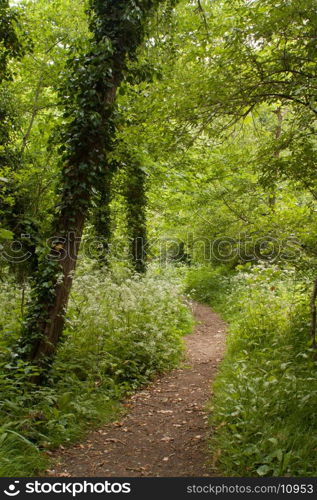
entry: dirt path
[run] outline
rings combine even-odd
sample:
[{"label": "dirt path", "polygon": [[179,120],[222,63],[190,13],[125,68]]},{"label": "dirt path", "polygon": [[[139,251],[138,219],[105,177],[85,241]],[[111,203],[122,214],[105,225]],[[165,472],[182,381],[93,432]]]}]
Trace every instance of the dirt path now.
[{"label": "dirt path", "polygon": [[210,384],[216,372],[217,366],[224,352],[225,332],[225,323],[207,306],[194,303],[193,310],[197,323],[195,333],[186,337],[188,355],[186,363],[181,369],[177,369],[162,377],[129,399],[129,412],[121,421],[106,426],[89,434],[86,440],[82,443],[58,452],[56,467],[49,474],[54,476],[123,477],[145,476],[160,477],[174,477],[183,476],[192,477],[213,476],[213,471],[206,464],[210,457],[207,450],[207,443],[209,431],[207,415],[203,409],[210,397]]}]

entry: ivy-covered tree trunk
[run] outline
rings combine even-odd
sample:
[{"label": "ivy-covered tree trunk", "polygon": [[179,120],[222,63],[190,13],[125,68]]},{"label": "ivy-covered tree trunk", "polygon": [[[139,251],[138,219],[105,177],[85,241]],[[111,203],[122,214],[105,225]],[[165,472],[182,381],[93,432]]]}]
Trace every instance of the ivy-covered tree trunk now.
[{"label": "ivy-covered tree trunk", "polygon": [[104,171],[104,175],[101,178],[97,196],[95,197],[92,218],[92,222],[94,226],[95,232],[98,242],[98,249],[99,251],[98,260],[102,267],[108,265],[109,261],[109,245],[111,234],[111,208],[110,206],[112,198],[112,183],[115,170],[114,164],[112,164]]},{"label": "ivy-covered tree trunk", "polygon": [[[63,157],[64,163],[62,171],[60,209],[52,228],[51,249],[42,258],[32,294],[32,302],[24,328],[20,345],[20,351],[25,359],[36,362],[43,374],[54,355],[64,326],[64,317],[70,293],[84,226],[91,202],[91,194],[103,174],[107,164],[107,153],[110,149],[115,130],[114,125],[116,92],[123,76],[127,59],[132,56],[143,38],[145,21],[150,12],[161,0],[91,0],[91,29],[94,35],[89,52],[80,58],[76,58],[69,63],[70,74],[66,87],[63,91],[65,110],[65,116],[68,126],[64,135]],[[41,376],[33,378],[35,383],[41,381]]]},{"label": "ivy-covered tree trunk", "polygon": [[146,214],[147,199],[146,196],[146,175],[137,159],[132,155],[128,157],[126,194],[127,214],[127,222],[130,245],[130,257],[135,270],[140,273],[144,273],[146,270],[146,257],[147,237]]}]

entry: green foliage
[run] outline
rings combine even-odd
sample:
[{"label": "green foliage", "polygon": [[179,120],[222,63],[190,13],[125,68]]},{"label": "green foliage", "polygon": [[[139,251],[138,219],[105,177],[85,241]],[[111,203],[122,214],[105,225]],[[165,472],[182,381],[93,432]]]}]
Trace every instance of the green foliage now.
[{"label": "green foliage", "polygon": [[35,389],[30,382],[30,376],[37,373],[38,368],[21,361],[15,363],[11,356],[21,310],[21,289],[8,286],[1,289],[1,301],[4,305],[0,333],[0,385],[1,389],[0,414],[0,476],[33,475],[46,464],[44,451],[79,438],[88,426],[96,425],[114,418],[120,410],[119,402],[127,393],[148,382],[159,372],[163,372],[177,365],[182,358],[183,350],[182,336],[191,331],[192,319],[188,309],[183,305],[181,297],[181,282],[175,272],[153,268],[145,277],[134,276],[127,270],[119,273],[91,270],[89,264],[83,264],[74,286],[64,334],[55,362],[50,372],[47,388]]},{"label": "green foliage", "polygon": [[20,286],[15,283],[12,279],[8,279],[8,276],[4,276],[0,289],[0,299],[2,304],[2,308],[0,322],[0,352],[6,351],[13,346],[17,339],[17,335],[20,328],[22,309],[22,295],[23,291]]},{"label": "green foliage", "polygon": [[[140,66],[150,60],[154,67],[152,76],[125,86],[119,100],[120,108],[128,126],[119,131],[120,137],[138,149],[147,158],[149,214],[155,221],[149,228],[149,236],[183,240],[194,262],[219,264],[217,253],[204,252],[195,241],[204,240],[213,241],[224,236],[234,240],[235,246],[230,264],[234,266],[248,260],[257,261],[266,257],[270,246],[261,254],[256,242],[262,238],[273,238],[282,249],[294,254],[299,267],[310,266],[315,259],[311,236],[315,232],[316,184],[315,73],[310,69],[316,65],[311,47],[316,27],[315,4],[310,0],[305,1],[304,10],[299,2],[282,4],[273,0],[248,2],[238,0],[233,2],[201,1],[202,10],[193,8],[192,2],[180,2],[165,26],[163,14],[151,40],[145,44],[140,54]],[[279,111],[282,117],[281,124],[278,119]],[[289,246],[285,239],[293,240]]]},{"label": "green foliage", "polygon": [[22,477],[33,473],[38,470],[44,470],[48,462],[47,458],[41,453],[36,445],[31,441],[27,439],[21,434],[11,430],[7,430],[8,426],[4,425],[0,430],[0,441],[1,445],[0,452],[0,472],[2,477]]},{"label": "green foliage", "polygon": [[307,296],[307,282],[294,273],[291,268],[281,269],[275,266],[260,265],[255,267],[247,266],[242,268],[236,276],[230,278],[230,288],[219,290],[218,307],[229,322],[228,350],[213,388],[214,396],[210,404],[211,420],[213,435],[210,444],[211,453],[221,452],[218,464],[221,472],[229,476],[314,476],[316,471],[316,414],[317,394],[316,375],[317,365],[311,350],[308,336],[309,328],[309,308]]},{"label": "green foliage", "polygon": [[[189,328],[190,319],[179,298],[178,282],[151,267],[148,276],[136,277],[128,269],[128,239],[147,238],[149,259],[160,259],[177,247],[192,266],[187,272],[187,288],[195,299],[212,304],[230,320],[229,350],[216,384],[213,448],[222,448],[221,467],[225,474],[252,475],[312,475],[316,465],[312,450],[316,447],[314,416],[316,386],[314,380],[315,365],[306,341],[308,301],[307,279],[316,271],[316,49],[316,8],[314,0],[199,1],[141,0],[22,0],[12,9],[7,0],[0,0],[0,249],[5,252],[15,239],[27,249],[19,234],[30,234],[32,259],[16,269],[1,260],[0,378],[1,400],[0,474],[32,474],[42,466],[43,450],[77,438],[89,422],[97,423],[116,413],[118,399],[158,373],[172,367],[181,359],[181,334]],[[75,264],[68,266],[53,259],[60,250],[44,248],[43,241],[50,235],[66,246],[70,231],[79,241],[82,236],[101,235],[106,259],[82,264],[71,299],[60,346],[43,388],[35,389],[29,381],[39,375],[39,368],[17,359],[14,345],[19,341],[21,357],[31,358],[49,327],[58,291],[70,286]],[[223,258],[217,242],[222,242],[227,257]]]},{"label": "green foliage", "polygon": [[0,228],[0,240],[12,240],[14,236],[12,232],[8,230]]},{"label": "green foliage", "polygon": [[[188,311],[179,298],[180,286],[175,277],[172,291],[170,281],[165,278],[161,270],[153,268],[145,277],[132,276],[114,280],[106,272],[96,271],[80,275],[75,282],[63,344],[59,352],[60,370],[66,369],[65,376],[73,369],[82,380],[88,377],[111,379],[119,383],[123,381],[133,384],[147,381],[156,373],[170,368],[179,362],[182,351],[181,333],[190,328]],[[72,357],[71,363],[65,362]]]},{"label": "green foliage", "polygon": [[1,0],[0,5],[0,84],[4,80],[10,78],[11,74],[10,70],[8,69],[8,65],[11,58],[16,58],[22,55],[22,46],[16,31],[18,19],[18,12],[9,6],[9,0]]},{"label": "green foliage", "polygon": [[[10,266],[20,281],[25,280],[37,268],[36,244],[41,242],[46,233],[56,201],[55,189],[59,157],[52,137],[55,128],[61,126],[61,111],[58,106],[57,92],[70,44],[74,46],[84,39],[87,33],[87,22],[84,2],[73,2],[67,1],[45,2],[39,0],[32,2],[19,2],[13,11],[19,24],[15,26],[27,34],[28,45],[18,59],[8,66],[13,78],[2,85],[0,95],[0,112],[1,116],[0,137],[0,176],[6,180],[0,196],[0,207],[1,225],[13,232],[16,246],[21,245],[21,255],[31,252],[32,258],[20,265],[16,263]],[[21,235],[29,235],[26,239]]]},{"label": "green foliage", "polygon": [[191,268],[187,271],[186,278],[187,291],[194,299],[203,303],[211,304],[215,308],[223,294],[230,288],[230,275],[233,273],[223,266],[218,268],[197,266]]}]

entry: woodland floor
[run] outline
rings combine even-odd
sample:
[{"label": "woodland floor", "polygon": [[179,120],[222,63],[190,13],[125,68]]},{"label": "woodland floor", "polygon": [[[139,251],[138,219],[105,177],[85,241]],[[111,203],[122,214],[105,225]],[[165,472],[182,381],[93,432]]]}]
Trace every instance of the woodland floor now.
[{"label": "woodland floor", "polygon": [[159,378],[150,385],[129,398],[126,404],[128,412],[120,421],[110,424],[90,433],[82,443],[57,451],[54,457],[55,465],[49,472],[49,476],[86,477],[131,477],[140,476],[147,477],[191,477],[214,476],[215,472],[208,448],[210,429],[205,408],[210,396],[210,386],[224,352],[226,324],[207,306],[193,303],[193,311],[197,322],[194,334],[186,336],[187,357],[183,366]]}]

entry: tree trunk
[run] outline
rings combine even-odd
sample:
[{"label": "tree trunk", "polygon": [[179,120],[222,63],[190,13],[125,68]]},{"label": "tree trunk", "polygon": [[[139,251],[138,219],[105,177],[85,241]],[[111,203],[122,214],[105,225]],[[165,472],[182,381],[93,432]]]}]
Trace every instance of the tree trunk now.
[{"label": "tree trunk", "polygon": [[98,244],[101,251],[98,256],[98,260],[101,267],[109,265],[109,245],[111,234],[111,210],[110,205],[112,198],[112,187],[113,177],[116,168],[114,164],[111,164],[107,170],[101,178],[99,189],[99,192],[96,198],[92,216],[92,221],[95,231],[95,235],[98,240]]},{"label": "tree trunk", "polygon": [[127,222],[130,245],[130,257],[135,270],[139,273],[144,273],[146,270],[146,261],[147,251],[146,253],[147,239],[146,212],[147,199],[146,194],[146,174],[141,168],[138,160],[128,155],[127,183],[126,190],[127,216]]},{"label": "tree trunk", "polygon": [[60,271],[62,275],[62,281],[57,280],[55,287],[55,297],[53,302],[47,309],[47,320],[40,325],[43,333],[37,342],[33,346],[30,357],[32,361],[38,361],[42,359],[50,359],[54,354],[61,334],[64,326],[64,316],[67,306],[72,284],[73,276],[76,266],[77,260],[86,214],[80,212],[76,217],[74,225],[72,224],[73,231],[67,232],[68,218],[64,218],[65,232],[67,237],[63,239],[63,243],[60,243],[57,239],[56,244],[53,248],[53,252],[61,253],[64,250],[64,258],[62,258],[60,265]]}]

